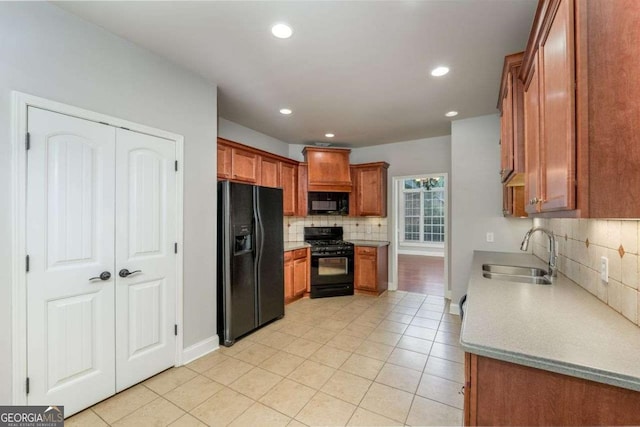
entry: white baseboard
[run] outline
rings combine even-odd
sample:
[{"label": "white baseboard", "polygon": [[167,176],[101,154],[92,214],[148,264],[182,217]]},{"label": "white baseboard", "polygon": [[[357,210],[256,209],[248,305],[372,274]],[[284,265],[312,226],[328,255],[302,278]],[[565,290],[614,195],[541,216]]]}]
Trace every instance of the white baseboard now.
[{"label": "white baseboard", "polygon": [[219,338],[217,334],[211,337],[194,344],[184,349],[183,350],[182,360],[185,365],[205,355],[218,349],[219,347]]},{"label": "white baseboard", "polygon": [[455,315],[460,315],[460,308],[458,304],[451,303],[450,306],[449,313]]}]

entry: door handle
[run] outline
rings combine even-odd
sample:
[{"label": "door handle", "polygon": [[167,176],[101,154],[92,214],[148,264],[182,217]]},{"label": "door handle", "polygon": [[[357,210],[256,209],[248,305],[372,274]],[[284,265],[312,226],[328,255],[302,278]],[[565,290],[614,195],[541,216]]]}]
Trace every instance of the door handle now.
[{"label": "door handle", "polygon": [[100,280],[105,281],[109,280],[111,277],[111,273],[107,271],[103,271],[99,276],[95,277],[89,278],[89,281],[100,279]]},{"label": "door handle", "polygon": [[127,269],[123,269],[119,271],[119,276],[123,278],[125,278],[129,276],[130,275],[137,273],[142,272],[141,270],[130,271]]}]

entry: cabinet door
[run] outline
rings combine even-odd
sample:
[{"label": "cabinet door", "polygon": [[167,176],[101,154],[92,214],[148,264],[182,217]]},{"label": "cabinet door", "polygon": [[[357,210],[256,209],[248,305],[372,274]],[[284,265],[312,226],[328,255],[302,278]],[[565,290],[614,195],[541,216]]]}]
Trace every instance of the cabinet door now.
[{"label": "cabinet door", "polygon": [[292,164],[281,162],[280,165],[280,186],[283,191],[283,214],[286,216],[292,216],[296,215],[297,201],[297,195],[298,191],[297,184],[297,174],[298,176],[297,166]]},{"label": "cabinet door", "polygon": [[575,209],[575,98],[574,83],[575,79],[574,60],[574,20],[572,0],[561,0],[549,29],[540,46],[540,80],[542,120],[542,205],[541,210],[546,211]]},{"label": "cabinet door", "polygon": [[232,149],[229,147],[218,143],[217,148],[217,175],[218,179],[222,180],[226,180],[231,179],[231,153]]},{"label": "cabinet door", "polygon": [[268,157],[264,157],[260,156],[260,178],[259,185],[263,186],[268,187],[276,188],[280,186],[279,179],[279,161]]},{"label": "cabinet door", "polygon": [[525,151],[525,161],[526,165],[525,182],[525,209],[527,213],[535,213],[539,211],[540,203],[540,142],[539,138],[540,124],[539,79],[538,67],[538,52],[535,56],[533,64],[530,73],[529,81],[525,84],[524,104]]},{"label": "cabinet door", "polygon": [[231,163],[232,169],[232,179],[253,184],[257,184],[259,175],[258,171],[259,167],[259,155],[251,152],[235,148],[232,148],[232,159]]},{"label": "cabinet door", "polygon": [[356,247],[355,262],[355,274],[354,285],[356,289],[360,289],[374,291],[377,289],[377,253],[376,248],[368,247]]},{"label": "cabinet door", "polygon": [[357,197],[357,211],[359,216],[386,216],[386,192],[384,188],[386,185],[386,174],[383,174],[384,169],[380,167],[369,167],[357,169],[357,189],[356,193]]},{"label": "cabinet door", "polygon": [[292,257],[292,250],[284,253],[284,282],[285,296],[285,300],[290,300],[294,295],[294,269]]},{"label": "cabinet door", "polygon": [[513,150],[513,98],[512,73],[509,71],[507,78],[507,85],[502,104],[501,129],[501,176],[502,182],[505,182],[513,172],[514,163]]},{"label": "cabinet door", "polygon": [[307,290],[308,268],[309,263],[306,256],[303,258],[293,260],[294,279],[293,288],[293,293],[295,296],[303,294]]},{"label": "cabinet door", "polygon": [[384,163],[378,163],[374,164],[358,165],[351,168],[353,172],[354,190],[352,193],[350,203],[350,216],[373,216],[386,217],[387,197],[387,172],[388,164]]}]

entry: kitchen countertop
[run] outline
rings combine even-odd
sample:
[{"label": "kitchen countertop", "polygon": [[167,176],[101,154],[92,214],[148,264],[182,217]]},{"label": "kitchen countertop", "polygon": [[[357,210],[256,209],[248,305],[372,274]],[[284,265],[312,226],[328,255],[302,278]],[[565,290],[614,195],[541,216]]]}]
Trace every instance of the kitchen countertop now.
[{"label": "kitchen countertop", "polygon": [[284,252],[303,248],[311,247],[308,243],[300,241],[295,241],[291,242],[284,242]]},{"label": "kitchen countertop", "polygon": [[352,243],[357,246],[381,247],[387,246],[391,243],[387,241],[364,240],[353,240],[349,239],[348,242]]},{"label": "kitchen countertop", "polygon": [[630,389],[640,391],[640,328],[629,321],[560,273],[552,285],[536,285],[489,279],[482,277],[482,265],[487,263],[529,266],[547,268],[546,264],[533,255],[525,254],[475,251],[471,271],[460,341],[464,351],[501,360]]}]

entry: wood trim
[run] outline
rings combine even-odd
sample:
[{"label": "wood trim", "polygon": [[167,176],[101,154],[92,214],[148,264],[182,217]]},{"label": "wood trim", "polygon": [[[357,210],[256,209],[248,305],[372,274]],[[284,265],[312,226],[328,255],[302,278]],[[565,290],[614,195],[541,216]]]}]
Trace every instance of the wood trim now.
[{"label": "wood trim", "polygon": [[535,55],[539,45],[541,28],[549,3],[547,0],[539,0],[538,4],[532,25],[531,30],[524,54],[519,77],[525,83],[529,78],[531,67],[535,62]]},{"label": "wood trim", "polygon": [[305,146],[302,152],[305,157],[307,152],[331,152],[344,154],[342,153],[349,153],[350,155],[351,150],[349,149],[340,148],[320,147]]},{"label": "wood trim", "polygon": [[243,144],[220,137],[217,138],[217,143],[222,144],[227,146],[256,154],[266,158],[276,160],[294,165],[300,163],[292,159],[275,154],[262,150]]},{"label": "wood trim", "polygon": [[575,167],[576,187],[576,194],[575,207],[581,211],[581,217],[589,217],[589,143],[589,98],[588,83],[587,14],[587,0],[575,0],[574,30],[575,54],[576,58],[575,67],[575,113],[576,163]]},{"label": "wood trim", "polygon": [[[507,80],[509,76],[509,72],[513,73],[514,80],[518,78],[520,67],[521,67],[524,54],[524,52],[519,52],[505,56],[503,66],[501,82],[499,92],[499,97],[497,105],[497,109],[502,113],[502,103],[506,95],[508,84]],[[513,87],[514,92],[517,90]]]},{"label": "wood trim", "polygon": [[369,162],[371,163],[353,164],[349,167],[356,168],[379,167],[382,167],[388,169],[390,165],[386,162]]}]

